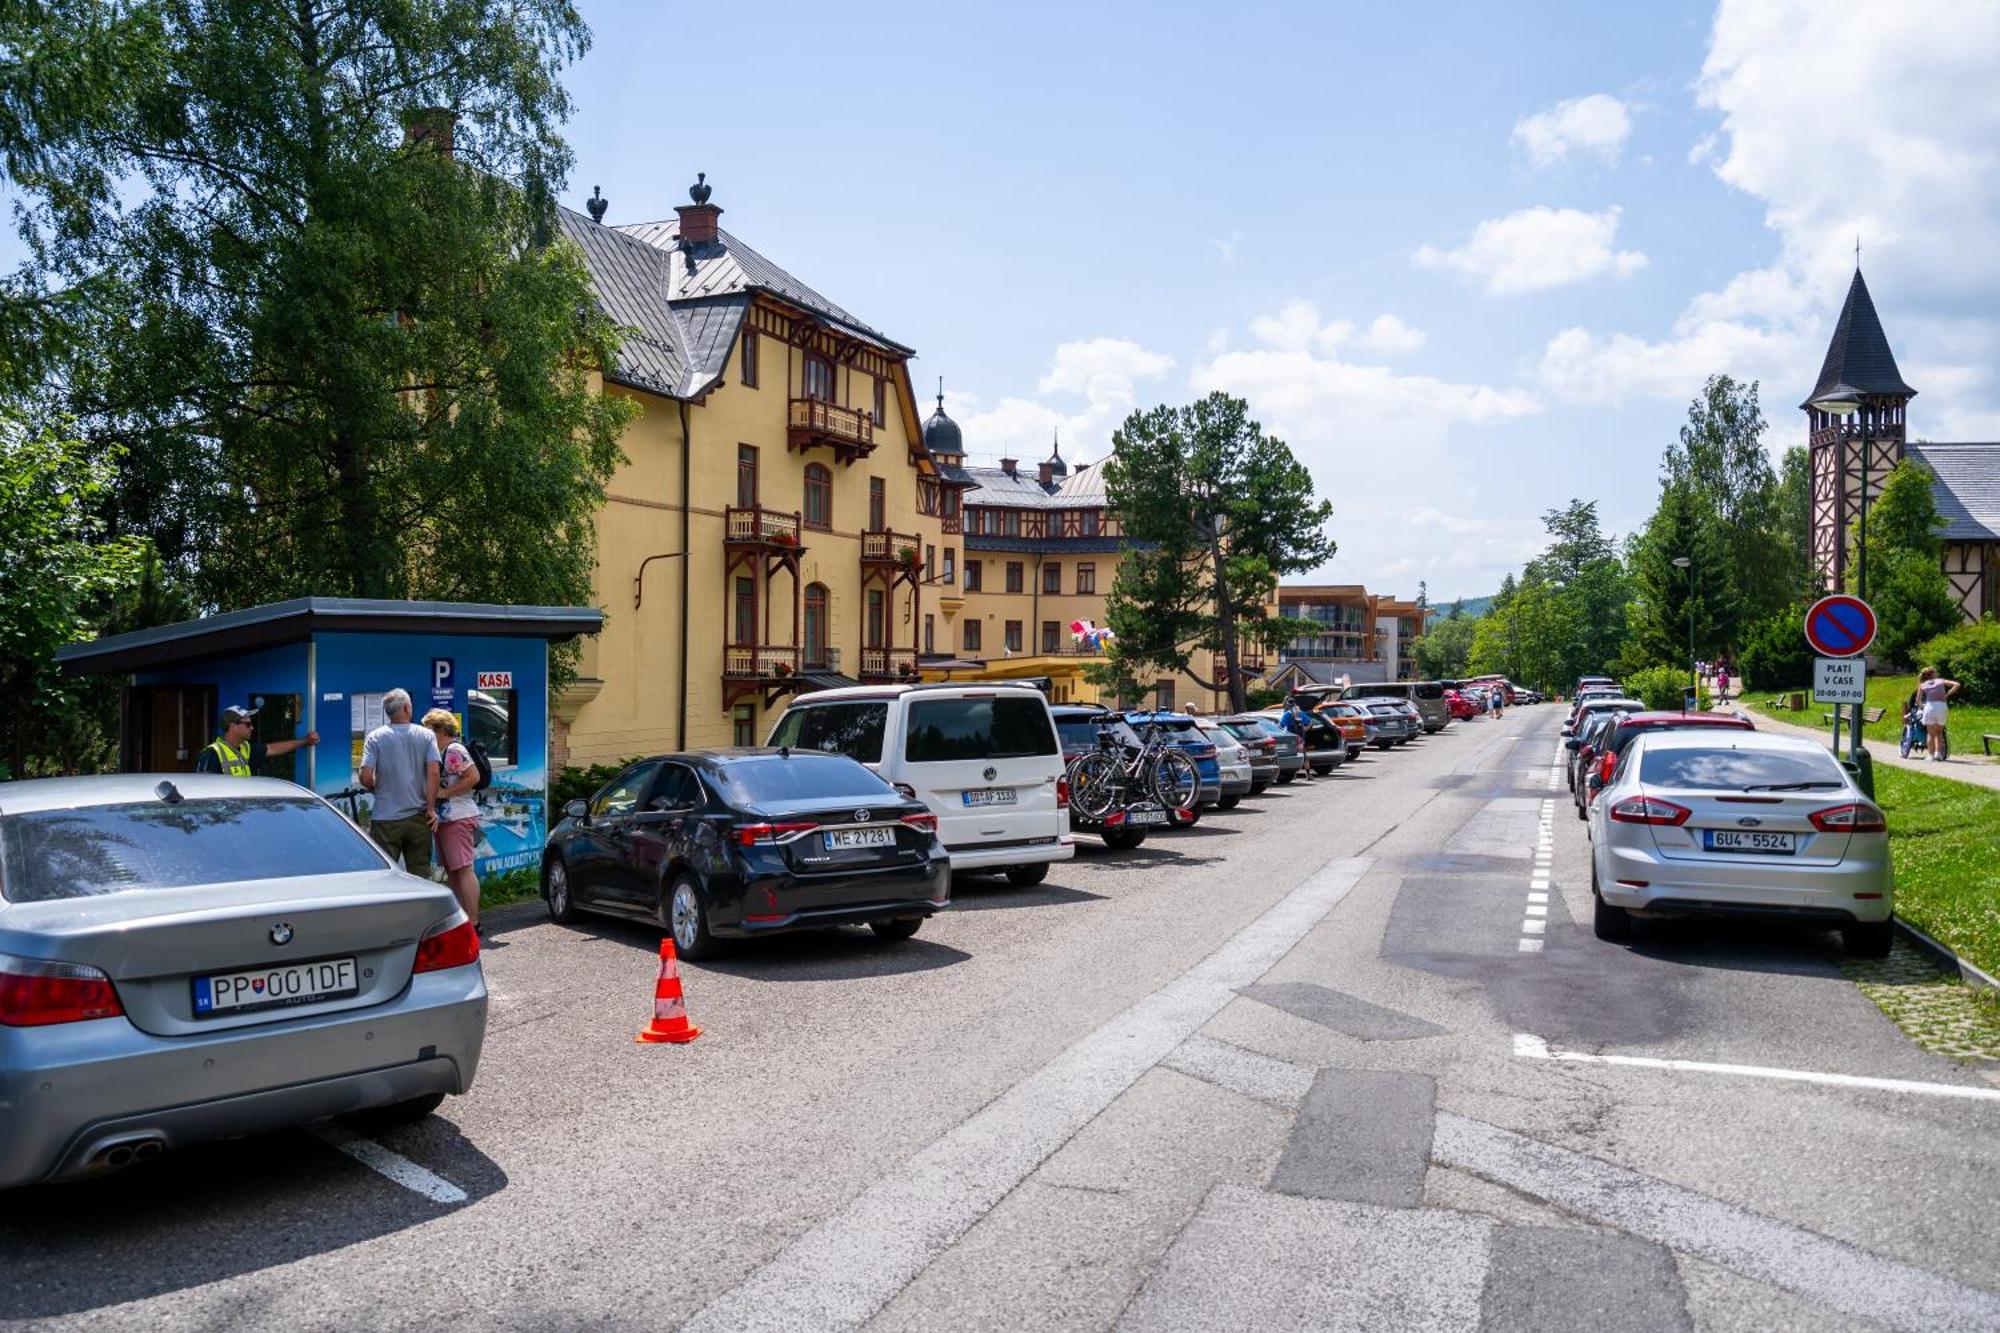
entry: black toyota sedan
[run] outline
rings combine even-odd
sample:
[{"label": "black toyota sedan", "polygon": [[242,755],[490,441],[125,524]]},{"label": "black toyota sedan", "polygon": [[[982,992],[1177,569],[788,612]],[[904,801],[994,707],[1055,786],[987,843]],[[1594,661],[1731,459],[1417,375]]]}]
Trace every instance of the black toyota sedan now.
[{"label": "black toyota sedan", "polygon": [[633,918],[668,927],[682,956],[695,960],[714,954],[719,938],[741,938],[864,921],[886,939],[908,939],[926,917],[949,906],[949,860],[936,835],[936,818],[921,801],[907,798],[867,767],[843,755],[799,750],[740,748],[667,755],[636,761],[587,800],[571,800],[546,844],[541,873],[543,894],[553,921],[569,922],[580,910]]}]

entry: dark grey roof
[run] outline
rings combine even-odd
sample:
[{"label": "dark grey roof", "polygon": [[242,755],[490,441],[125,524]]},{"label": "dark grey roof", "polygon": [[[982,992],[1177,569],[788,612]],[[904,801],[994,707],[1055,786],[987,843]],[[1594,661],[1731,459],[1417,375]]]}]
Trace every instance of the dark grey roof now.
[{"label": "dark grey roof", "polygon": [[923,424],[923,441],[934,456],[943,455],[962,457],[964,451],[961,428],[945,412],[942,392],[939,392],[936,410]]},{"label": "dark grey roof", "polygon": [[566,209],[557,209],[558,222],[565,235],[580,247],[600,306],[607,318],[624,330],[616,367],[606,367],[606,378],[665,395],[683,397],[696,391],[691,381],[694,362],[682,324],[663,299],[667,286],[667,256],[655,249]]},{"label": "dark grey roof", "polygon": [[1933,499],[1940,517],[1946,522],[1940,536],[1948,540],[2000,541],[2000,443],[1923,443],[1906,446],[1906,456],[1926,466],[1934,474]]},{"label": "dark grey roof", "polygon": [[1003,468],[971,467],[963,470],[980,489],[964,498],[966,504],[1021,508],[1076,508],[1075,502],[1060,500],[1053,489],[1042,487],[1032,467],[1020,468],[1011,476]]},{"label": "dark grey roof", "polygon": [[726,364],[748,308],[750,298],[746,294],[677,303],[670,308],[682,320],[691,358],[703,381],[719,376]]},{"label": "dark grey roof", "polygon": [[762,290],[822,316],[893,351],[908,355],[912,351],[867,325],[720,227],[717,240],[682,250],[679,244],[680,221],[676,218],[612,228],[670,256],[667,299],[673,302]]},{"label": "dark grey roof", "polygon": [[77,675],[141,670],[181,662],[201,660],[302,641],[319,631],[477,634],[561,642],[602,629],[603,613],[591,607],[555,607],[345,598],[298,598],[64,646],[55,653],[65,673]]},{"label": "dark grey roof", "polygon": [[969,471],[962,466],[954,463],[939,462],[936,464],[940,477],[947,481],[960,486],[975,487],[979,484]]},{"label": "dark grey roof", "polygon": [[1811,403],[1838,389],[1864,395],[1907,397],[1916,394],[1902,379],[1861,272],[1857,267],[1814,389],[1803,406],[1810,407]]}]

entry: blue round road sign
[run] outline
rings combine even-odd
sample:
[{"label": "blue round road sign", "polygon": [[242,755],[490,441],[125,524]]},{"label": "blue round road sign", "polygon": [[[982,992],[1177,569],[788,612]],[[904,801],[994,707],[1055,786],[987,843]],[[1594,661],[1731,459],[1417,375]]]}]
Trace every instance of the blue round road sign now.
[{"label": "blue round road sign", "polygon": [[1870,606],[1858,598],[1844,594],[1834,594],[1819,599],[1808,610],[1804,619],[1805,638],[1816,652],[1826,657],[1851,657],[1862,653],[1871,644],[1877,629],[1876,618]]}]

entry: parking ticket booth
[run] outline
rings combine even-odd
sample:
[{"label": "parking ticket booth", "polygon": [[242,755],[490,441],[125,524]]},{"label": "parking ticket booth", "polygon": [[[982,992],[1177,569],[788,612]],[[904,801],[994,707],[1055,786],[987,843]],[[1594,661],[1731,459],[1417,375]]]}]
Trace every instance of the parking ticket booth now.
[{"label": "parking ticket booth", "polygon": [[267,744],[319,732],[320,744],[266,759],[260,773],[297,782],[354,811],[365,826],[373,798],[359,790],[358,770],[365,734],[383,723],[382,695],[398,686],[410,692],[416,721],[435,706],[457,714],[463,739],[481,744],[493,768],[492,786],[477,794],[482,824],[475,865],[481,875],[536,864],[548,829],[548,646],[600,630],[603,616],[597,609],[304,597],[70,645],[56,659],[69,674],[125,676],[120,722],[120,767],[127,772],[192,772],[201,751],[219,734],[219,710],[233,705],[256,710],[254,738]]}]

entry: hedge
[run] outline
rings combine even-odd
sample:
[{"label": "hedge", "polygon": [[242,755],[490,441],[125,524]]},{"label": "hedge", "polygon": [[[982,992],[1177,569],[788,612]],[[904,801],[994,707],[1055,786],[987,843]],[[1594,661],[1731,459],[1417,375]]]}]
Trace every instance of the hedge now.
[{"label": "hedge", "polygon": [[1962,682],[1961,700],[1974,703],[2000,704],[2000,624],[1989,618],[1980,622],[1961,626],[1925,641],[1916,649],[1917,664],[1936,667],[1939,675]]}]

